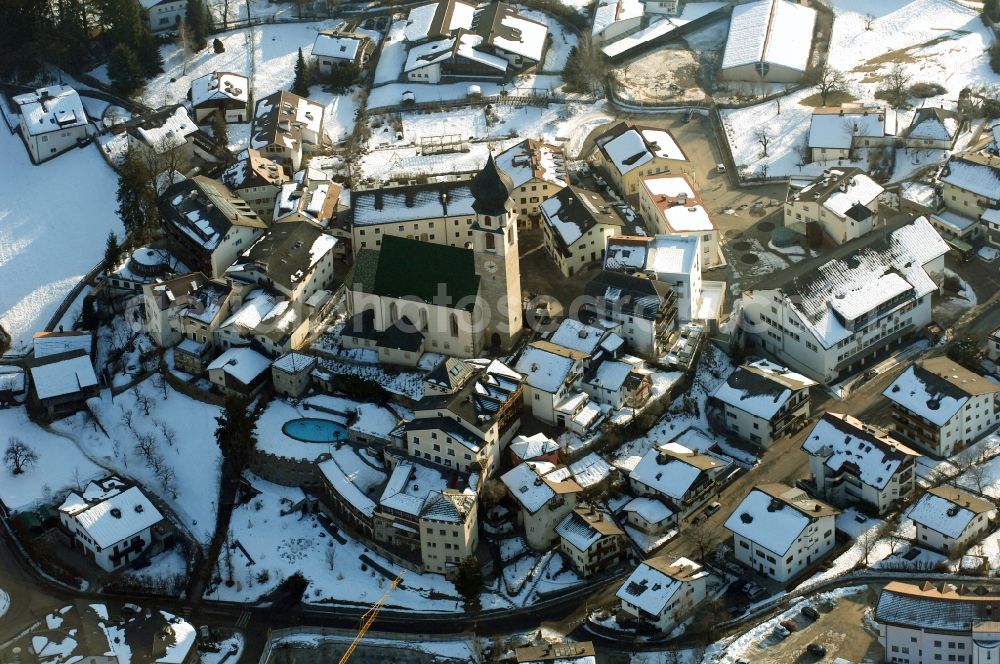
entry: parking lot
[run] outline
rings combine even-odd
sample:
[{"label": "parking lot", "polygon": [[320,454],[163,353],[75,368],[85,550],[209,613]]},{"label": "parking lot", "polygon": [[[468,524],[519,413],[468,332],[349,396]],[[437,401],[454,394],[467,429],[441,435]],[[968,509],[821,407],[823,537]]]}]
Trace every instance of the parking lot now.
[{"label": "parking lot", "polygon": [[[739,656],[747,662],[767,662],[771,664],[811,664],[815,662],[830,662],[839,657],[855,663],[882,661],[883,652],[875,634],[867,630],[864,623],[865,611],[877,600],[877,592],[871,588],[827,603],[815,602],[809,604],[819,611],[819,619],[814,621],[798,612],[794,618],[796,629],[785,639],[770,635],[760,641],[747,652]],[[814,642],[826,648],[826,655],[822,657],[807,653],[807,647]]]}]

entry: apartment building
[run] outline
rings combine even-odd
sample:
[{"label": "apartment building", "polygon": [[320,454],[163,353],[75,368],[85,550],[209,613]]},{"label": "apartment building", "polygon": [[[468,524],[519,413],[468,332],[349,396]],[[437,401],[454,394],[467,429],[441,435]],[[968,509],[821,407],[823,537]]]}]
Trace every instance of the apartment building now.
[{"label": "apartment building", "polygon": [[638,196],[641,177],[663,173],[688,173],[691,168],[690,161],[680,146],[668,130],[636,124],[630,121],[624,121],[613,125],[594,139],[595,149],[588,160],[590,164],[607,177],[609,182],[623,198],[634,200]]},{"label": "apartment building", "polygon": [[699,238],[700,242],[702,269],[711,269],[725,263],[720,248],[718,228],[701,201],[691,180],[687,175],[670,173],[644,176],[639,178],[639,212],[655,233],[675,237]]},{"label": "apartment building", "polygon": [[668,634],[679,624],[685,621],[707,597],[708,572],[699,564],[686,558],[682,557],[670,562],[663,558],[651,558],[642,562],[625,581],[616,594],[621,602],[621,612],[630,621],[651,627],[661,634]]},{"label": "apartment building", "polygon": [[624,531],[615,522],[609,514],[591,505],[579,505],[563,518],[556,527],[556,531],[559,536],[559,550],[577,573],[584,578],[589,578],[611,569],[624,559],[628,552]]},{"label": "apartment building", "polygon": [[842,244],[871,232],[875,227],[879,212],[879,199],[885,190],[859,168],[836,168],[827,170],[803,188],[790,187],[784,206],[784,226],[811,238],[810,226],[818,226],[835,244]]},{"label": "apartment building", "polygon": [[991,520],[996,516],[996,508],[990,501],[948,484],[930,488],[905,514],[914,524],[916,529],[915,544],[941,552],[951,558],[962,555],[972,544],[986,536],[991,529]]}]

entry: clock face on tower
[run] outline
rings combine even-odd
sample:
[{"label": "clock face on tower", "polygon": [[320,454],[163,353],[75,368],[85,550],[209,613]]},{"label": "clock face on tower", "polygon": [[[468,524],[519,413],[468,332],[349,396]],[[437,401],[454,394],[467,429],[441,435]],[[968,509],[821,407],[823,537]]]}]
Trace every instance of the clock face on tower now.
[{"label": "clock face on tower", "polygon": [[488,260],[484,262],[484,267],[486,271],[492,274],[496,273],[498,267],[497,263],[493,260]]}]

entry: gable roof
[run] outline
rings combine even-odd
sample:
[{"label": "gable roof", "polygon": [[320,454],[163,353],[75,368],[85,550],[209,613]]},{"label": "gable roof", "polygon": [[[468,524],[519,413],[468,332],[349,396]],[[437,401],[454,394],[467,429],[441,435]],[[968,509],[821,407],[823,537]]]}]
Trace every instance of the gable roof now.
[{"label": "gable roof", "polygon": [[76,90],[71,87],[63,85],[51,85],[51,86],[39,88],[31,92],[18,95],[12,99],[18,105],[23,123],[29,135],[39,135],[51,132],[65,130],[74,126],[86,125],[88,121],[83,104]]},{"label": "gable roof", "polygon": [[608,163],[622,174],[630,172],[657,158],[674,160],[689,161],[686,155],[669,130],[643,125],[638,125],[630,121],[624,121],[614,125],[594,139],[598,148],[604,155]]},{"label": "gable roof", "polygon": [[943,169],[939,178],[942,182],[990,199],[1000,198],[1000,157],[983,153],[952,156]]},{"label": "gable roof", "polygon": [[588,231],[598,225],[605,225],[623,227],[625,222],[618,210],[611,206],[601,193],[568,185],[552,196],[543,201],[540,207],[545,222],[549,225],[562,248],[566,251]]},{"label": "gable roof", "polygon": [[812,499],[802,490],[781,484],[766,484],[755,487],[739,504],[725,523],[725,527],[732,532],[772,552],[783,556],[808,526],[818,518],[837,515],[839,511],[820,501]]},{"label": "gable roof", "polygon": [[928,490],[910,509],[906,516],[916,524],[921,525],[952,539],[959,538],[977,515],[993,511],[995,507],[992,503],[949,485],[942,485]]},{"label": "gable roof", "polygon": [[160,196],[159,206],[164,216],[175,228],[208,251],[214,251],[233,225],[261,229],[267,228],[267,224],[241,199],[220,182],[204,176],[199,175],[172,185]]},{"label": "gable roof", "polygon": [[906,463],[915,459],[921,455],[883,431],[866,425],[854,417],[832,413],[824,413],[803,442],[802,449],[810,454],[825,458],[824,465],[836,472],[846,467],[865,484],[881,490],[887,486],[893,476],[903,468]]},{"label": "gable roof", "polygon": [[656,616],[661,615],[677,593],[681,591],[685,584],[706,577],[708,573],[697,563],[682,557],[669,564],[665,558],[649,559],[640,563],[625,581],[616,593],[618,598],[640,608],[646,613]]},{"label": "gable roof", "polygon": [[765,0],[736,6],[731,16],[728,36],[721,63],[722,70],[757,63],[768,63],[804,72],[808,66],[816,14],[814,9],[784,0]]},{"label": "gable roof", "polygon": [[735,369],[716,389],[712,396],[716,399],[756,417],[771,420],[797,391],[817,385],[815,381],[762,358]]},{"label": "gable roof", "polygon": [[254,243],[226,273],[238,279],[240,272],[249,267],[259,268],[274,282],[290,290],[294,289],[319,261],[332,251],[338,240],[307,221],[273,224],[269,231]]},{"label": "gable roof", "polygon": [[943,425],[952,419],[973,396],[1000,393],[1000,386],[942,356],[916,362],[900,375],[881,393],[891,401],[939,426]]},{"label": "gable roof", "polygon": [[88,351],[82,348],[70,351],[28,360],[25,364],[31,379],[31,385],[40,400],[70,395],[96,387],[99,383]]},{"label": "gable roof", "polygon": [[400,298],[416,298],[427,303],[438,303],[439,287],[446,294],[450,307],[473,311],[481,277],[476,273],[473,250],[416,240],[390,235],[385,235],[379,251],[361,250],[351,275],[353,281],[344,280],[348,287],[383,297]]}]

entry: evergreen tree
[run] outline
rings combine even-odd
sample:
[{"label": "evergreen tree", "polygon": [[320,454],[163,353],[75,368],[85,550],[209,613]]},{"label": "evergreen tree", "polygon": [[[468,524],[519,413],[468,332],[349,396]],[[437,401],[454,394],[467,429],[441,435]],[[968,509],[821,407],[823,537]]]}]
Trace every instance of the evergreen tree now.
[{"label": "evergreen tree", "polygon": [[239,397],[230,395],[226,397],[222,412],[216,419],[218,426],[216,430],[216,439],[222,453],[225,470],[237,477],[248,466],[251,455],[256,446],[256,414],[249,411],[247,402]]},{"label": "evergreen tree", "polygon": [[119,43],[111,52],[108,60],[107,71],[113,88],[118,92],[125,95],[131,95],[143,85],[143,71],[135,54],[127,44]]},{"label": "evergreen tree", "polygon": [[468,556],[459,564],[454,583],[456,590],[463,598],[466,611],[479,611],[481,607],[480,593],[482,592],[485,582],[480,561],[474,556]]},{"label": "evergreen tree", "polygon": [[105,268],[109,272],[116,268],[118,264],[121,252],[117,236],[113,231],[109,231],[106,241],[104,256]]},{"label": "evergreen tree", "polygon": [[225,119],[224,111],[218,109],[213,116],[212,122],[213,140],[216,147],[223,150],[228,148],[229,139],[228,138],[228,128]]},{"label": "evergreen tree", "polygon": [[207,47],[207,39],[211,29],[211,17],[208,9],[203,0],[188,0],[184,20],[188,34],[192,50],[196,51],[201,51]]},{"label": "evergreen tree", "polygon": [[86,7],[81,0],[59,0],[57,5],[58,15],[52,35],[52,41],[55,61],[57,65],[69,72],[75,74],[87,71],[92,67]]},{"label": "evergreen tree", "polygon": [[948,346],[947,355],[950,359],[971,371],[978,372],[982,370],[980,366],[983,356],[983,344],[981,338],[972,332],[956,339]]},{"label": "evergreen tree", "polygon": [[49,39],[53,29],[49,3],[36,0],[1,0],[0,5],[0,40],[4,53],[0,60],[0,77],[14,81],[31,79],[39,73],[42,64],[49,55]]},{"label": "evergreen tree", "polygon": [[141,165],[132,153],[128,152],[119,172],[119,179],[117,193],[117,199],[118,205],[117,212],[122,221],[126,237],[131,238],[140,233],[147,223],[146,205],[144,198],[145,179]]},{"label": "evergreen tree", "polygon": [[301,48],[299,48],[294,73],[294,79],[291,88],[291,92],[302,97],[308,96],[309,92],[308,69]]}]

